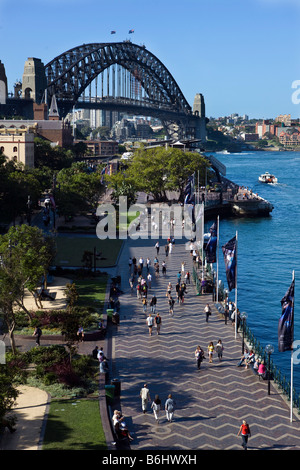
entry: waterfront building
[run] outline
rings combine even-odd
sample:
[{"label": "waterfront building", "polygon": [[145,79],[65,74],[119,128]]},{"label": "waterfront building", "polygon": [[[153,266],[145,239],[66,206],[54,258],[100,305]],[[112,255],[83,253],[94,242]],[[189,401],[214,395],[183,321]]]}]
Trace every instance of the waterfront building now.
[{"label": "waterfront building", "polygon": [[261,123],[257,122],[256,125],[255,133],[258,134],[260,140],[261,139],[262,139],[265,134],[268,133],[275,135],[276,135],[276,131],[277,127],[275,124],[269,124],[271,123],[267,120],[263,120],[263,122]]},{"label": "waterfront building", "polygon": [[295,128],[291,127],[285,131],[281,131],[278,136],[279,140],[282,145],[287,148],[291,148],[300,147],[300,133],[299,128]]}]

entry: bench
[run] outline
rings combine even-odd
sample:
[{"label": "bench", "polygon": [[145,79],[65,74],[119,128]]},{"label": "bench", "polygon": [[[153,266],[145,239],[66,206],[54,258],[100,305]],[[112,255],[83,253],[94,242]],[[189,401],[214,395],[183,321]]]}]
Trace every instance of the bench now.
[{"label": "bench", "polygon": [[33,295],[41,300],[55,300],[56,294],[57,293],[54,293],[50,294],[48,289],[43,289],[45,288],[41,287],[37,289],[35,294]]},{"label": "bench", "polygon": [[[269,373],[267,369],[266,372],[264,375],[258,373],[258,370],[254,368],[254,363],[251,363],[250,365],[250,369],[251,369],[253,373],[259,377],[259,381],[260,379],[264,380],[268,380]],[[270,374],[270,380],[273,380],[274,378],[272,372]]]}]

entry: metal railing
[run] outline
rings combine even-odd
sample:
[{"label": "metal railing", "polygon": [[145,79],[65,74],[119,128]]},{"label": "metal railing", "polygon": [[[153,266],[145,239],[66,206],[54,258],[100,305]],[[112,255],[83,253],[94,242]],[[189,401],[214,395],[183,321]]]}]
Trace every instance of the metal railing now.
[{"label": "metal railing", "polygon": [[[291,386],[290,382],[286,377],[281,371],[279,367],[274,364],[272,360],[270,360],[270,367],[269,372],[272,378],[277,385],[280,390],[286,395],[288,401],[290,401],[291,391]],[[241,325],[241,329],[245,328],[244,329],[244,336],[256,355],[258,355],[267,364],[267,355],[263,347],[258,339],[254,335],[250,328],[244,320]],[[293,387],[293,406],[298,410],[298,414],[300,414],[300,394]]]}]

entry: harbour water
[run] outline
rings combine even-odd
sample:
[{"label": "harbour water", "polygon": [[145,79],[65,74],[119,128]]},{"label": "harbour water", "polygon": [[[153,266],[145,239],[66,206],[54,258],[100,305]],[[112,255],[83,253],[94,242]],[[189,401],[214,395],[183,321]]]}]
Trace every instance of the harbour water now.
[{"label": "harbour water", "polygon": [[[289,351],[283,353],[278,352],[278,321],[281,314],[281,300],[292,282],[292,272],[295,271],[295,305],[294,340],[300,342],[300,291],[298,290],[300,273],[300,244],[298,238],[298,234],[300,230],[300,203],[299,199],[300,185],[300,152],[281,152],[255,151],[230,154],[220,153],[213,154],[227,167],[226,178],[242,186],[248,187],[273,204],[274,208],[269,217],[253,218],[236,218],[220,220],[219,265],[219,277],[227,288],[224,262],[221,247],[238,232],[238,250],[237,301],[239,310],[248,314],[247,322],[251,330],[260,343],[262,347],[269,343],[273,344],[275,350],[272,356],[273,364],[279,367],[288,380],[290,380],[291,368],[291,355]],[[294,385],[296,392],[300,394],[300,348],[299,354],[295,353],[294,370]],[[275,175],[278,179],[278,183],[273,185],[258,182],[258,176],[267,171]],[[207,232],[212,222],[207,220],[204,225]],[[230,299],[235,301],[235,289],[230,292]]]}]

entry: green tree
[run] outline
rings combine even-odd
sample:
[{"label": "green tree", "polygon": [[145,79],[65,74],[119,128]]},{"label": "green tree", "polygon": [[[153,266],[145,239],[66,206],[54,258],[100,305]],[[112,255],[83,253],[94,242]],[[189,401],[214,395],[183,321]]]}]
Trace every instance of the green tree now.
[{"label": "green tree", "polygon": [[16,318],[15,311],[17,305],[31,320],[31,314],[27,309],[24,303],[25,291],[28,290],[34,297],[37,302],[38,296],[37,288],[41,286],[42,278],[46,278],[47,272],[54,255],[54,246],[51,238],[45,238],[42,231],[36,227],[26,225],[15,227],[11,227],[6,235],[0,236],[0,251],[1,255],[0,274],[0,309],[3,313],[5,322],[9,333],[12,349],[15,353],[14,331],[16,324]]},{"label": "green tree", "polygon": [[135,182],[133,178],[127,177],[125,172],[120,171],[115,174],[111,175],[106,175],[105,179],[109,186],[112,190],[111,197],[116,207],[118,207],[119,196],[123,196],[127,197],[127,203],[129,207],[136,202],[137,196],[137,190]]},{"label": "green tree", "polygon": [[128,163],[128,166],[124,173],[126,177],[132,184],[136,191],[142,191],[152,195],[156,202],[160,202],[167,201],[167,191],[178,191],[178,201],[183,202],[184,198],[184,189],[189,176],[199,171],[199,178],[200,184],[204,184],[206,169],[210,167],[209,162],[197,152],[184,152],[178,149],[158,147],[155,148],[146,150],[143,148],[138,149]]},{"label": "green tree", "polygon": [[104,190],[104,186],[101,182],[101,176],[100,171],[89,173],[87,165],[83,162],[72,164],[70,168],[65,168],[59,171],[57,175],[57,182],[60,188],[57,192],[56,198],[60,213],[66,217],[67,216],[74,215],[79,212],[94,209],[97,205],[101,195]]},{"label": "green tree", "polygon": [[59,170],[63,168],[71,166],[74,160],[74,153],[69,149],[64,149],[61,147],[57,146],[53,148],[49,142],[41,138],[35,138],[34,141],[35,165],[38,168],[46,166],[54,170]]},{"label": "green tree", "polygon": [[9,426],[11,421],[11,420],[6,417],[6,414],[12,409],[16,399],[18,397],[19,393],[16,387],[15,381],[16,377],[24,376],[24,364],[19,356],[11,357],[11,355],[6,354],[6,360],[5,364],[1,364],[0,369],[0,426]]}]

